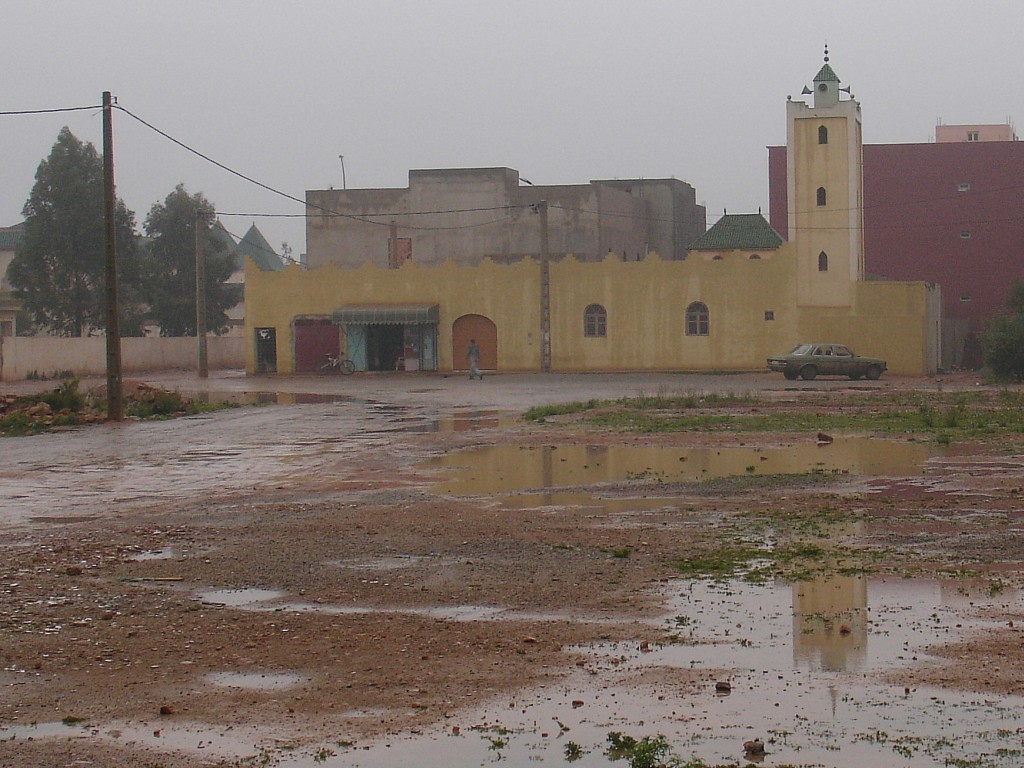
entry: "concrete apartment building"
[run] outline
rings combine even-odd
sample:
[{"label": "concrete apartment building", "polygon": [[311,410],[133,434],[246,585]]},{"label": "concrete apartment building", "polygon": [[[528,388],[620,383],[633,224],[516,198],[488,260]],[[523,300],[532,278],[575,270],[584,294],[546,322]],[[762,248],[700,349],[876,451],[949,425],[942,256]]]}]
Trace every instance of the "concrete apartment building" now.
[{"label": "concrete apartment building", "polygon": [[509,167],[409,171],[409,187],[392,189],[307,190],[307,266],[314,269],[329,264],[351,268],[369,263],[394,268],[410,260],[420,266],[437,266],[449,260],[461,265],[473,265],[487,258],[497,263],[511,263],[541,251],[541,226],[536,204],[546,200],[548,207],[549,252],[555,260],[569,253],[585,261],[599,261],[611,255],[622,261],[635,261],[654,251],[667,260],[685,259],[687,246],[706,231],[705,208],[696,204],[694,187],[673,178],[595,181],[574,185],[533,186]]},{"label": "concrete apartment building", "polygon": [[[943,300],[943,368],[977,368],[983,363],[979,333],[1003,310],[1010,286],[1015,280],[1024,279],[1024,218],[1021,214],[1021,195],[1024,176],[1024,147],[1009,124],[999,125],[938,125],[935,143],[897,144],[871,144],[863,146],[863,212],[865,272],[869,277],[896,280],[920,280],[941,285]],[[791,206],[787,191],[787,147],[769,147],[770,223],[784,238],[791,239],[800,234],[789,228]]]}]

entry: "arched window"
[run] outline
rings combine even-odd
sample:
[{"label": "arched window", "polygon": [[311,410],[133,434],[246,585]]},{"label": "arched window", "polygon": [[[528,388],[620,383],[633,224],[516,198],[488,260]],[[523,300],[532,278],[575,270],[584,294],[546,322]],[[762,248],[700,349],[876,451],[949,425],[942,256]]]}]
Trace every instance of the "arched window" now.
[{"label": "arched window", "polygon": [[818,272],[828,272],[828,256],[823,250],[818,257]]},{"label": "arched window", "polygon": [[707,306],[700,302],[693,302],[688,307],[686,311],[686,335],[691,336],[705,336],[709,335],[709,312]]},{"label": "arched window", "polygon": [[823,187],[818,187],[816,194],[816,201],[818,206],[826,206],[827,194],[826,189]]},{"label": "arched window", "polygon": [[753,253],[755,254],[751,254],[748,258],[751,260],[760,260],[761,258],[759,254]]},{"label": "arched window", "polygon": [[828,130],[826,126],[822,125],[818,127],[818,143],[822,145],[828,144]]},{"label": "arched window", "polygon": [[587,337],[605,337],[607,334],[607,313],[603,306],[596,304],[592,304],[587,306],[584,312],[584,335]]}]

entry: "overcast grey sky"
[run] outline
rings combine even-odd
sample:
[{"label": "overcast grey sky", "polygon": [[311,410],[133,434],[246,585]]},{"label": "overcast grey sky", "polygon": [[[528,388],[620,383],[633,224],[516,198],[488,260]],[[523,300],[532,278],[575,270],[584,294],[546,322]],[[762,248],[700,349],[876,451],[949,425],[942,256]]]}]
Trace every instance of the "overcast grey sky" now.
[{"label": "overcast grey sky", "polygon": [[[785,97],[797,97],[818,70],[827,41],[834,70],[862,104],[867,143],[931,142],[936,123],[1006,122],[1024,114],[1021,42],[1024,37],[1024,3],[1019,0],[711,0],[579,0],[356,0],[328,2],[148,1],[31,2],[0,0],[4,33],[1,111],[95,105],[107,89],[132,113],[226,165],[302,200],[305,190],[342,186],[342,154],[349,187],[405,187],[410,168],[511,166],[536,184],[582,183],[594,178],[677,177],[692,183],[712,222],[723,212],[767,211],[767,146],[785,143]],[[121,112],[114,112],[117,191],[142,223],[149,209],[182,181],[190,192],[203,192],[223,213],[303,214],[302,206],[247,183],[185,152]],[[48,155],[62,125],[102,149],[102,115],[98,111],[0,118],[3,183],[0,187],[0,225],[18,223],[39,162]],[[223,216],[227,229],[241,236],[254,221],[275,248],[286,240],[298,255],[306,248],[302,219]]]}]

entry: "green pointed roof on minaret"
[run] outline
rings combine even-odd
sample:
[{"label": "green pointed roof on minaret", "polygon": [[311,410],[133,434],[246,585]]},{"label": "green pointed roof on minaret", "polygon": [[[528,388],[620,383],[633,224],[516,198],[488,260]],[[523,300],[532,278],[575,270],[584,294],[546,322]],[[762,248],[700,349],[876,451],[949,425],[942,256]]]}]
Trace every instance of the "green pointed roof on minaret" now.
[{"label": "green pointed roof on minaret", "polygon": [[825,63],[814,78],[814,82],[840,82],[840,80],[832,68],[827,62]]}]

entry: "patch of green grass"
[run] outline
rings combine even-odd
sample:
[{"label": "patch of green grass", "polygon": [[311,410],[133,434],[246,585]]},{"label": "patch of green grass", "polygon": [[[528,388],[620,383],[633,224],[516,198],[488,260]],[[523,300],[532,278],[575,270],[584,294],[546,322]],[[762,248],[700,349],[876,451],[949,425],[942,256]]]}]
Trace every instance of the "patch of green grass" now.
[{"label": "patch of green grass", "polygon": [[586,752],[579,744],[573,741],[568,741],[564,747],[564,753],[567,761],[571,762],[581,759]]},{"label": "patch of green grass", "polygon": [[26,412],[22,411],[15,411],[0,418],[0,434],[7,436],[23,436],[33,434],[43,430],[42,425],[30,418]]},{"label": "patch of green grass", "polygon": [[765,558],[769,554],[765,550],[747,546],[727,547],[678,559],[672,565],[686,578],[703,578],[724,579],[732,577],[747,569],[752,561]]},{"label": "patch of green grass", "polygon": [[586,402],[579,402],[532,407],[523,414],[524,420],[544,423],[546,419],[550,417],[577,413],[598,408],[603,401],[590,400]]},{"label": "patch of green grass", "polygon": [[633,737],[616,732],[610,732],[607,738],[609,745],[606,754],[610,760],[615,761],[624,759],[628,761],[630,768],[659,768],[670,765],[675,766],[681,765],[678,759],[672,755],[672,748],[665,736],[661,734],[654,736],[645,736],[638,740]]},{"label": "patch of green grass", "polygon": [[777,432],[789,433],[814,431],[926,435],[948,445],[955,437],[970,438],[1024,431],[1024,395],[1004,390],[997,393],[985,392],[950,393],[924,392],[850,397],[839,410],[825,397],[807,396],[794,408],[779,407],[776,403],[762,413],[758,407],[769,403],[753,395],[700,393],[643,395],[611,401],[577,402],[531,409],[524,415],[528,420],[541,421],[552,415],[579,414],[583,422],[599,428],[646,433],[696,431]]}]

